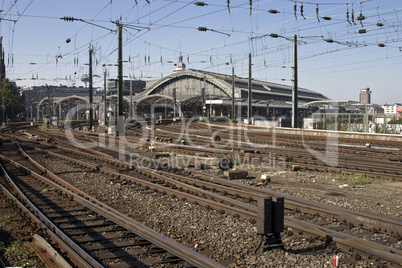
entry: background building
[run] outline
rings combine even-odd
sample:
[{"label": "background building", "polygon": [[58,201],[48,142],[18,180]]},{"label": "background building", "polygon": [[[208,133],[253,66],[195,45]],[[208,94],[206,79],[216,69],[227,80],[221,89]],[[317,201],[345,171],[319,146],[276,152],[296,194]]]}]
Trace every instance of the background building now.
[{"label": "background building", "polygon": [[371,93],[370,88],[365,88],[360,90],[359,101],[360,104],[371,104]]}]

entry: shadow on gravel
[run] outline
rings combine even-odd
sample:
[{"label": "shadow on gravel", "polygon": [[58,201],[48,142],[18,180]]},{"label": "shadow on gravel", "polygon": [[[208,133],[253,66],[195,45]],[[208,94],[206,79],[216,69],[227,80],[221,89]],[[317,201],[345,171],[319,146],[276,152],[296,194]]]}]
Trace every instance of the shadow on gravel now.
[{"label": "shadow on gravel", "polygon": [[290,249],[285,250],[293,254],[306,255],[319,255],[325,253],[331,253],[332,251],[330,247],[329,249],[329,244],[322,244],[324,245],[319,245],[311,247],[299,249],[294,249],[296,250]]}]

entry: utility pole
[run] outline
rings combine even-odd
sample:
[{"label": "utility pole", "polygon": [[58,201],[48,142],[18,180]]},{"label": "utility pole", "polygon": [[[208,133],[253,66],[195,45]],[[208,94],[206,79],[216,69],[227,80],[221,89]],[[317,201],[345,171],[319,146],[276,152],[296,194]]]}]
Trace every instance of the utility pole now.
[{"label": "utility pole", "polygon": [[248,88],[248,111],[247,115],[248,119],[248,124],[252,124],[252,88],[252,70],[251,53],[249,53],[249,71]]},{"label": "utility pole", "polygon": [[53,114],[53,99],[52,90],[50,86],[48,85],[46,85],[47,91],[47,95],[48,99],[47,102],[47,108],[46,112],[49,120],[50,120]]},{"label": "utility pole", "polygon": [[234,122],[235,118],[235,80],[234,67],[232,67],[232,101],[231,114],[231,118]]},{"label": "utility pole", "polygon": [[172,91],[173,99],[173,109],[174,107],[173,116],[173,121],[175,121],[176,115],[176,88],[173,88],[173,93]]},{"label": "utility pole", "polygon": [[294,35],[293,40],[293,78],[292,99],[292,128],[298,128],[298,76],[297,55],[297,35]]},{"label": "utility pole", "polygon": [[89,52],[89,130],[92,131],[93,123],[93,83],[92,64],[92,59],[93,49],[94,48],[90,47]]},{"label": "utility pole", "polygon": [[6,124],[5,113],[6,112],[5,109],[6,108],[5,105],[5,90],[3,87],[2,102],[2,113],[3,111],[2,118],[2,124],[4,125]]},{"label": "utility pole", "polygon": [[131,74],[130,76],[130,107],[129,105],[130,113],[130,121],[132,120],[133,114],[133,108],[132,106],[133,102],[132,97],[133,99],[133,91],[132,93],[133,88]]},{"label": "utility pole", "polygon": [[104,125],[106,128],[107,122],[107,72],[105,68],[104,75]]},{"label": "utility pole", "polygon": [[207,113],[206,100],[206,77],[204,74],[203,81],[203,87],[201,92],[202,98],[202,104],[203,106],[202,115],[205,119]]},{"label": "utility pole", "polygon": [[33,111],[34,99],[32,93],[30,95],[30,118],[32,122],[33,120]]},{"label": "utility pole", "polygon": [[123,69],[122,62],[123,64],[122,41],[122,31],[123,25],[119,23],[121,22],[116,22],[118,30],[118,131],[119,135],[123,135],[124,130],[124,126],[123,109]]}]

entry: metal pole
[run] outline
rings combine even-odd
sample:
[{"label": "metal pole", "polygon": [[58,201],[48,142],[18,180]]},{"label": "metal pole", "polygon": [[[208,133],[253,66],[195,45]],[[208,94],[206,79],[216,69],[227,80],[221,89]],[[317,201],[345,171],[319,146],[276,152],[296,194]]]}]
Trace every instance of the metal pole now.
[{"label": "metal pole", "polygon": [[298,128],[298,79],[297,52],[297,35],[294,35],[293,40],[294,41],[293,48],[293,80],[292,99],[292,128]]},{"label": "metal pole", "polygon": [[107,71],[105,68],[104,75],[104,124],[106,127],[107,123]]},{"label": "metal pole", "polygon": [[122,66],[123,60],[122,61],[123,56],[122,49],[122,29],[123,25],[118,22],[117,24],[118,28],[118,127],[119,135],[122,135],[124,130],[123,127],[123,120],[124,122],[123,115],[123,70]]},{"label": "metal pole", "polygon": [[248,124],[252,124],[251,119],[252,121],[252,70],[251,65],[252,67],[251,58],[251,53],[249,53],[249,72],[248,89],[248,111],[247,116],[248,120]]},{"label": "metal pole", "polygon": [[173,99],[173,106],[174,110],[173,117],[173,121],[175,121],[176,115],[176,88],[173,88],[173,93],[172,91]]},{"label": "metal pole", "polygon": [[2,104],[3,112],[2,119],[4,125],[6,123],[5,116],[5,94],[3,90],[3,95]]},{"label": "metal pole", "polygon": [[130,76],[130,109],[129,107],[130,111],[130,120],[132,120],[133,114],[133,109],[132,105],[133,101],[132,99],[133,95],[132,89],[133,91],[132,81],[131,74]]},{"label": "metal pole", "polygon": [[235,80],[234,67],[232,67],[232,105],[231,116],[232,120],[235,120]]},{"label": "metal pole", "polygon": [[92,46],[89,50],[89,130],[92,131],[93,123],[93,86],[92,61],[92,57],[93,51]]},{"label": "metal pole", "polygon": [[203,89],[202,93],[203,109],[203,117],[205,117],[207,112],[206,101],[206,96],[207,92],[206,85],[206,76],[204,76],[203,79]]},{"label": "metal pole", "polygon": [[64,119],[62,117],[62,110],[61,103],[59,103],[59,120],[60,120]]},{"label": "metal pole", "polygon": [[211,117],[212,113],[212,92],[210,92],[210,104],[209,115],[209,119]]},{"label": "metal pole", "polygon": [[202,117],[203,117],[207,116],[205,115],[206,111],[206,100],[205,91],[205,87],[201,89],[201,93],[202,105]]}]

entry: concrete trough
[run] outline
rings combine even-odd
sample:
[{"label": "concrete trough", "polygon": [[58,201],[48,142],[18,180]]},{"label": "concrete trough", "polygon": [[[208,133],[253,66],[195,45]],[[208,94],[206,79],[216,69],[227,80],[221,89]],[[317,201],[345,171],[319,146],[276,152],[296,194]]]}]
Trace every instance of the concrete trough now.
[{"label": "concrete trough", "polygon": [[240,179],[247,179],[248,175],[248,172],[244,170],[229,170],[224,172],[224,175],[231,180]]}]

